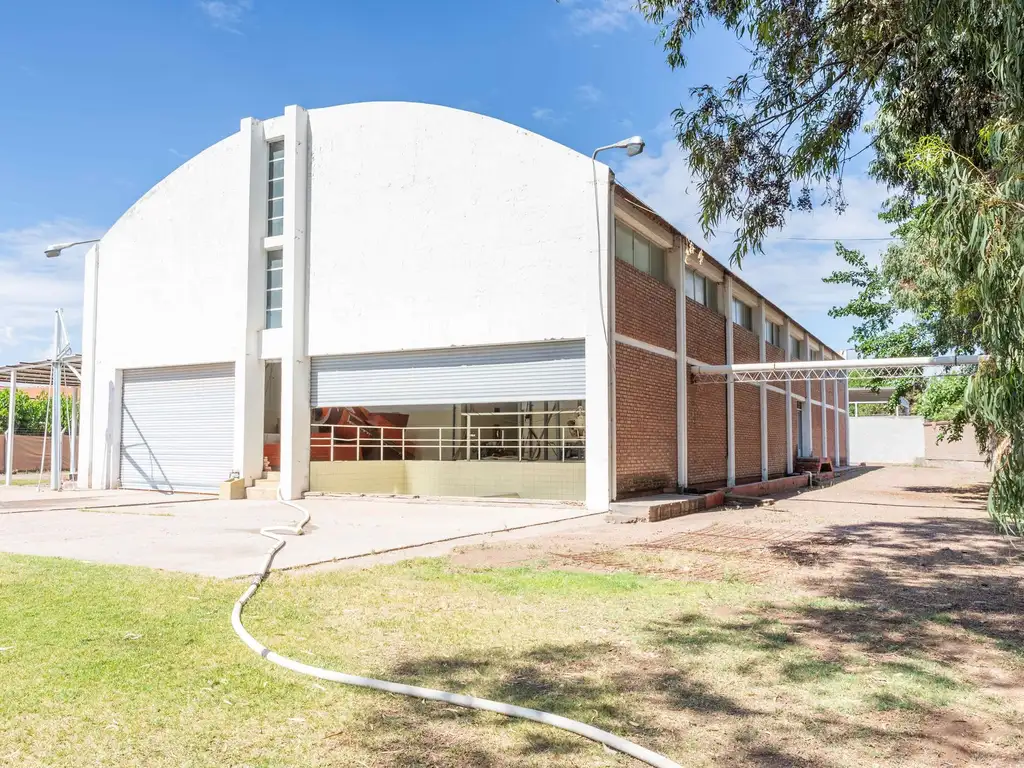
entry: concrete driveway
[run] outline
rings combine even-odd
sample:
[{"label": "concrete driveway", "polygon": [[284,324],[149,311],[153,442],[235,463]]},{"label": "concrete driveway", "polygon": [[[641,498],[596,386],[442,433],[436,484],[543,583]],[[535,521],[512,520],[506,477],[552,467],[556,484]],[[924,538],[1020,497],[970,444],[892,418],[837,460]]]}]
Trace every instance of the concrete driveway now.
[{"label": "concrete driveway", "polygon": [[[257,570],[271,542],[257,533],[262,526],[293,523],[299,513],[275,501],[221,501],[206,497],[123,491],[68,491],[57,494],[0,487],[0,552],[62,557],[112,564],[136,565],[222,577],[246,576]],[[315,564],[588,516],[582,507],[551,503],[495,502],[491,503],[332,497],[314,497],[300,503],[313,515],[305,536],[289,538],[288,544],[275,560],[275,569]]]}]

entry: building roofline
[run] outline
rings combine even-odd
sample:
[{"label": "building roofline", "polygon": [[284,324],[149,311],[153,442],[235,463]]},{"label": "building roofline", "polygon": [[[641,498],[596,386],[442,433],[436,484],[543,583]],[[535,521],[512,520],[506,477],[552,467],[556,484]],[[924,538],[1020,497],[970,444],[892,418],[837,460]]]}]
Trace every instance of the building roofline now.
[{"label": "building roofline", "polygon": [[686,244],[688,253],[697,252],[702,260],[706,260],[719,269],[748,291],[763,299],[768,306],[788,320],[794,326],[819,343],[822,348],[839,357],[839,353],[821,340],[779,306],[726,265],[715,258],[638,197],[619,182],[614,180],[616,195],[627,203],[632,205],[645,216],[667,230]]}]

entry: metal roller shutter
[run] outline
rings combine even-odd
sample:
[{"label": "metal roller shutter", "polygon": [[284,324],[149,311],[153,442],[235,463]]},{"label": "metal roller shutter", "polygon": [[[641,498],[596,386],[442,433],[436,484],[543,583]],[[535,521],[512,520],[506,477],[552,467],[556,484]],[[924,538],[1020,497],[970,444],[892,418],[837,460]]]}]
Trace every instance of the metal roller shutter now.
[{"label": "metal roller shutter", "polygon": [[120,481],[122,488],[184,491],[214,491],[228,477],[233,468],[234,394],[234,364],[127,370],[123,374],[121,425]]},{"label": "metal roller shutter", "polygon": [[584,341],[570,341],[488,347],[468,347],[445,350],[385,353],[331,357],[314,357],[311,362],[311,403],[314,407],[337,406],[371,406],[585,399]]}]

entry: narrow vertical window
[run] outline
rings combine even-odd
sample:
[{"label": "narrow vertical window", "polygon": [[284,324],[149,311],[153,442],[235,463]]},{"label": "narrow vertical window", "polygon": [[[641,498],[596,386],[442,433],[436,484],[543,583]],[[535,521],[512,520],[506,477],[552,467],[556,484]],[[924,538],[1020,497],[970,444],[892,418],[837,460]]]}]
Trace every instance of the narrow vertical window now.
[{"label": "narrow vertical window", "polygon": [[283,287],[283,260],[282,251],[278,249],[267,252],[266,283],[266,329],[282,328]]},{"label": "narrow vertical window", "polygon": [[268,189],[268,224],[267,233],[269,237],[283,234],[284,176],[284,141],[276,141],[269,144]]}]

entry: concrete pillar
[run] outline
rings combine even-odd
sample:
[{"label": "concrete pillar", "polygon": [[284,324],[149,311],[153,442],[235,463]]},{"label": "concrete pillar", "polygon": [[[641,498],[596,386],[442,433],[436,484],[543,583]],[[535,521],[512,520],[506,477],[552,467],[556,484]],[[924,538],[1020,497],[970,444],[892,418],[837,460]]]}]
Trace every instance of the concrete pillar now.
[{"label": "concrete pillar", "polygon": [[[760,405],[760,433],[761,455],[761,481],[768,481],[768,441],[767,418],[767,396],[768,392],[765,383],[761,383],[759,387]],[[756,322],[759,329],[759,362],[766,363],[766,341],[765,337],[766,325],[766,304],[763,297],[759,297]]]},{"label": "concrete pillar", "polygon": [[687,395],[688,379],[686,321],[686,296],[685,292],[686,278],[685,243],[681,242],[679,248],[679,279],[676,292],[677,304],[676,322],[677,326],[677,481],[680,489],[688,486],[688,409]]},{"label": "concrete pillar", "polygon": [[85,269],[82,338],[82,345],[80,423],[78,438],[79,448],[77,456],[77,479],[79,488],[94,488],[93,480],[96,404],[96,390],[95,371],[97,316],[97,299],[100,244],[94,244],[85,255]]},{"label": "concrete pillar", "polygon": [[[811,378],[805,379],[805,395],[804,420],[805,437],[804,444],[808,452],[812,455],[819,449],[813,443],[813,411],[812,398],[813,388]],[[803,337],[803,359],[809,362],[811,353],[810,346],[810,336],[805,331]]]},{"label": "concrete pillar", "polygon": [[848,374],[844,374],[844,407],[845,411],[844,415],[846,428],[845,433],[845,451],[847,455],[847,462],[851,462],[850,453],[850,420],[849,383],[849,378]]},{"label": "concrete pillar", "polygon": [[[785,387],[785,408],[786,430],[786,474],[792,474],[794,470],[793,456],[794,452],[794,437],[792,423],[792,380],[787,376]],[[785,361],[790,361],[792,357],[791,321],[787,316],[784,320],[784,343]]]},{"label": "concrete pillar", "polygon": [[834,449],[833,462],[834,466],[838,466],[840,454],[840,437],[839,433],[840,417],[840,406],[839,395],[838,378],[833,378],[832,382],[833,390],[833,400],[834,406],[833,410],[834,424],[833,434],[834,436]]},{"label": "concrete pillar", "polygon": [[614,275],[612,255],[614,251],[614,199],[610,189],[614,178],[606,165],[596,163],[596,181],[597,213],[594,260],[600,278],[592,283],[597,289],[587,303],[587,315],[585,347],[586,395],[587,420],[585,481],[587,508],[596,511],[606,511],[615,494],[614,393]]},{"label": "concrete pillar", "polygon": [[[821,404],[821,442],[820,449],[822,458],[829,456],[828,430],[829,431],[826,388],[827,384],[827,379],[819,379],[819,385]],[[821,348],[819,358],[824,363],[824,349]]]},{"label": "concrete pillar", "polygon": [[10,486],[12,482],[14,451],[16,412],[16,400],[17,378],[16,371],[12,370],[10,373],[8,419],[5,448],[5,485]]},{"label": "concrete pillar", "polygon": [[[727,377],[727,486],[731,487],[736,485],[735,436],[735,385],[734,376],[731,372]],[[726,364],[730,365],[734,364],[734,340],[732,314],[733,288],[733,277],[727,274],[725,278],[725,294],[724,307],[726,335]]]},{"label": "concrete pillar", "polygon": [[246,331],[240,342],[235,360],[234,439],[233,468],[249,485],[262,474],[263,458],[264,364],[260,357],[260,332],[265,323],[266,251],[263,242],[267,229],[267,197],[268,147],[263,122],[250,118],[244,118],[240,125],[241,136],[249,145],[249,230],[244,253],[237,256],[247,262]]},{"label": "concrete pillar", "polygon": [[307,354],[306,335],[308,248],[307,238],[309,162],[309,129],[307,111],[294,105],[286,107],[284,118],[285,193],[282,244],[283,268],[283,320],[281,436],[281,474],[280,489],[284,499],[300,499],[309,486],[310,407],[310,362]]}]

